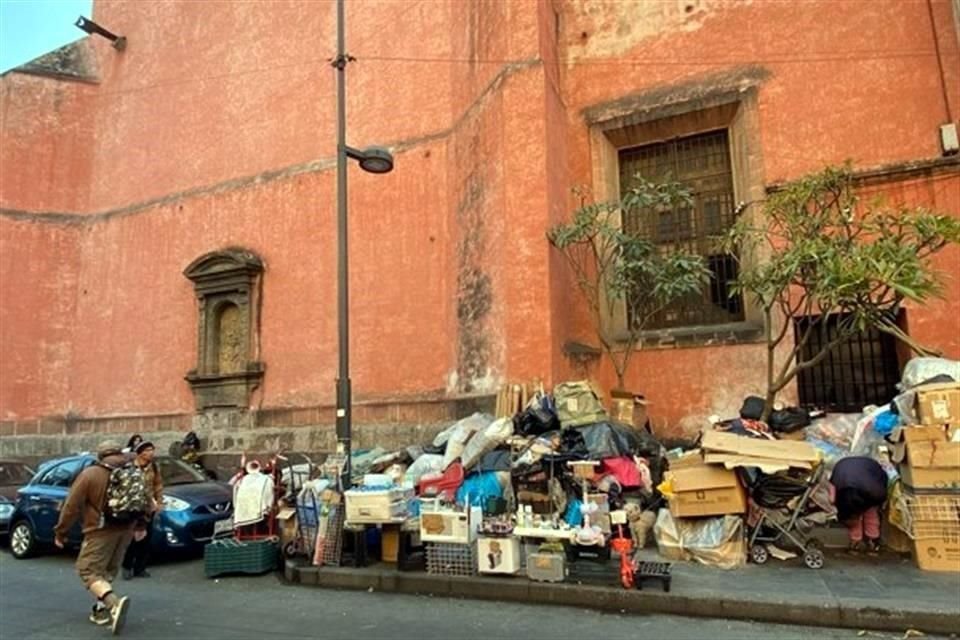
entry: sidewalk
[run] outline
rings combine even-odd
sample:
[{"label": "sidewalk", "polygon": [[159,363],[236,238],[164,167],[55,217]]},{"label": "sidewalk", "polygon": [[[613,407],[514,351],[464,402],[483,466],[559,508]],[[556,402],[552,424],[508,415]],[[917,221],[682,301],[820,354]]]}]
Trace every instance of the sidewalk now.
[{"label": "sidewalk", "polygon": [[295,560],[286,562],[285,577],[292,583],[330,588],[355,589],[570,606],[638,613],[653,613],[746,620],[775,623],[896,631],[901,633],[910,628],[930,633],[951,634],[960,630],[960,574],[920,572],[909,558],[888,554],[878,557],[851,557],[842,552],[828,552],[827,565],[821,570],[808,570],[797,560],[782,562],[772,560],[765,566],[748,565],[738,570],[724,571],[690,563],[674,563],[671,593],[663,593],[657,581],[645,583],[643,591],[619,588],[617,568],[584,561],[571,565],[571,573],[566,582],[555,584],[531,582],[524,577],[446,577],[417,572],[400,572],[383,564],[361,569],[341,567],[316,568]]}]

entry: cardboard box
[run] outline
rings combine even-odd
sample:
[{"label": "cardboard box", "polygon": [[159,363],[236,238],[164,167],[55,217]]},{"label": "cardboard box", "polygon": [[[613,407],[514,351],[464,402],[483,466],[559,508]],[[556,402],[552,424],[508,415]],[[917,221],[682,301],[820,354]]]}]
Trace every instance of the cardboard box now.
[{"label": "cardboard box", "polygon": [[900,472],[904,484],[911,489],[960,492],[960,442],[948,442],[948,432],[944,427],[934,426],[916,426],[899,429],[894,435],[895,445],[895,459],[901,461]]},{"label": "cardboard box", "polygon": [[914,559],[920,569],[931,571],[944,571],[960,573],[960,496],[948,494],[914,494],[904,491],[897,499],[899,512],[905,511],[905,530],[912,540],[912,548]]},{"label": "cardboard box", "polygon": [[669,467],[671,470],[675,470],[683,468],[702,466],[704,463],[702,450],[698,449],[686,452],[680,456],[675,458],[668,458]]},{"label": "cardboard box", "polygon": [[936,531],[929,537],[923,536],[914,540],[913,551],[914,560],[919,568],[926,571],[934,571],[960,573],[960,525],[948,523],[940,523]]},{"label": "cardboard box", "polygon": [[279,525],[280,543],[284,546],[298,537],[298,527],[297,523],[296,510],[292,508],[284,508],[279,510],[276,517]]},{"label": "cardboard box", "polygon": [[916,408],[921,424],[926,425],[960,424],[960,383],[952,383],[924,385],[916,388]]},{"label": "cardboard box", "polygon": [[701,466],[682,468],[670,472],[675,495],[669,500],[671,514],[676,518],[715,516],[731,514],[743,514],[746,510],[747,504],[745,492],[735,472],[716,465],[701,465]]},{"label": "cardboard box", "polygon": [[919,443],[944,441],[948,441],[947,430],[942,426],[904,426],[896,428],[889,438],[892,443],[891,458],[895,463],[901,463],[905,461],[908,447]]},{"label": "cardboard box", "polygon": [[381,561],[387,563],[395,563],[398,561],[400,540],[400,525],[383,525],[381,533]]},{"label": "cardboard box", "polygon": [[521,567],[520,540],[516,538],[506,538],[482,537],[478,540],[478,550],[477,557],[479,574],[518,574]]}]

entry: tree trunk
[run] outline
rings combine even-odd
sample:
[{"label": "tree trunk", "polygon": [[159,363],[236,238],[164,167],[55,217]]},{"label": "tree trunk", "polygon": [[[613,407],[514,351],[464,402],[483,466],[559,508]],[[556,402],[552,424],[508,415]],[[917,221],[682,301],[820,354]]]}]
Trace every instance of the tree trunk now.
[{"label": "tree trunk", "polygon": [[773,337],[772,314],[771,308],[764,309],[765,323],[765,329],[767,348],[767,388],[763,413],[761,418],[763,422],[767,421],[772,410],[776,395],[774,384],[775,354],[777,345],[772,343]]}]

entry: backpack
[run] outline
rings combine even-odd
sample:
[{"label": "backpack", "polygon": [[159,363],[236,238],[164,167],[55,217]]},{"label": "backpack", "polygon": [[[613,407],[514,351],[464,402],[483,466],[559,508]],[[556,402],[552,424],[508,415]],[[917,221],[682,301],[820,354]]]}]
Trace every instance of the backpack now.
[{"label": "backpack", "polygon": [[764,399],[757,396],[748,396],[744,401],[740,411],[740,417],[743,419],[754,420],[758,420],[762,417],[766,402]]},{"label": "backpack", "polygon": [[130,523],[142,517],[150,510],[151,502],[151,497],[143,471],[134,462],[129,462],[121,466],[115,467],[103,465],[110,473],[106,491],[103,513],[105,520],[110,523]]},{"label": "backpack", "polygon": [[577,382],[566,382],[558,384],[554,390],[554,395],[557,417],[563,429],[609,420],[608,416],[595,392],[588,382],[584,381]]}]

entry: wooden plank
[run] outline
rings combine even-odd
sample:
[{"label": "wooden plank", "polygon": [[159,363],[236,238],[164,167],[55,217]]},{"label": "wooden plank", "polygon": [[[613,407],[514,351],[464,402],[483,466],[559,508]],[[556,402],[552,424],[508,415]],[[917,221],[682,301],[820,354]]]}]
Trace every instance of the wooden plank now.
[{"label": "wooden plank", "polygon": [[813,446],[806,442],[779,440],[763,440],[716,431],[705,431],[700,447],[707,452],[717,452],[769,459],[793,461],[816,462],[820,459],[819,453]]}]

